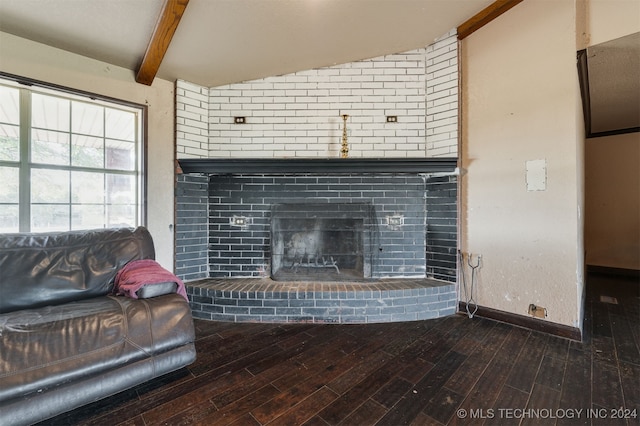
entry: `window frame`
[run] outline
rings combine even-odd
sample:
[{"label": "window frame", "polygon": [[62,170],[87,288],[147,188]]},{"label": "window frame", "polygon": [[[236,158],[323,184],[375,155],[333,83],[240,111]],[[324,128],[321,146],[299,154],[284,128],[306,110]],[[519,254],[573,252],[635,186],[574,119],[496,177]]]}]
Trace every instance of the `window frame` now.
[{"label": "window frame", "polygon": [[[28,78],[0,71],[0,84],[19,89],[27,89],[32,93],[56,96],[74,101],[97,104],[109,108],[122,107],[126,109],[136,109],[140,113],[138,131],[139,138],[136,142],[136,151],[137,159],[133,175],[136,179],[137,191],[136,209],[139,209],[137,213],[137,225],[146,226],[148,222],[147,196],[148,190],[147,172],[148,168],[148,157],[147,153],[148,145],[147,137],[148,133],[148,106],[91,92],[76,89],[38,80]],[[83,171],[83,167],[75,167],[71,165],[60,167],[55,165],[35,163],[31,162],[30,153],[30,133],[32,129],[31,122],[26,129],[20,124],[20,139],[19,143],[20,157],[17,163],[12,161],[0,161],[0,165],[18,166],[20,176],[19,181],[30,180],[29,175],[33,169],[57,170],[61,169],[68,170],[70,174],[74,171]],[[19,232],[41,232],[31,230],[31,187],[27,191],[19,190],[18,210]],[[21,99],[20,104],[20,116],[22,117],[24,105]],[[112,171],[105,166],[101,168],[106,172]],[[72,206],[74,202],[70,199],[67,205]],[[19,96],[25,96],[25,92],[21,90]],[[24,206],[28,206],[25,213]],[[126,175],[132,175],[129,173],[122,173]]]}]

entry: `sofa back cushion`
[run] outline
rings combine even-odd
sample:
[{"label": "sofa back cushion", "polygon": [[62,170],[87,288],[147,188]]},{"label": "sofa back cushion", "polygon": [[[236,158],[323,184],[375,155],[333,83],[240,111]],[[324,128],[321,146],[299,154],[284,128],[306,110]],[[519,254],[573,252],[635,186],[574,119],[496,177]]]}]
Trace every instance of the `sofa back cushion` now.
[{"label": "sofa back cushion", "polygon": [[0,314],[17,310],[52,305],[104,295],[112,291],[116,273],[122,266],[133,260],[155,258],[153,240],[145,227],[131,228],[105,229],[50,233],[0,234]]}]

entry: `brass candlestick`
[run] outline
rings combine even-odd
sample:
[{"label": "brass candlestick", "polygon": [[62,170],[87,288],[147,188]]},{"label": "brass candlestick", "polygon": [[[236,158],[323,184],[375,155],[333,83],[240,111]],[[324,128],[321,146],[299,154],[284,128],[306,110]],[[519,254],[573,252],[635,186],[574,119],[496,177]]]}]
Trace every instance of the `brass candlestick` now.
[{"label": "brass candlestick", "polygon": [[343,121],[343,128],[342,141],[341,154],[341,158],[348,158],[349,150],[348,140],[347,133],[347,120],[349,116],[345,114],[342,115]]}]

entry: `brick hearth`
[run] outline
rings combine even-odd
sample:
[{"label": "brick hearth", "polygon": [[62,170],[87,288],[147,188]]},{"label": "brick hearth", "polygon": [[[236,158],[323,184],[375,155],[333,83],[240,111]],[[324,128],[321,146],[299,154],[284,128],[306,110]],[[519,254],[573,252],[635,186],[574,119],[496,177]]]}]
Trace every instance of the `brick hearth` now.
[{"label": "brick hearth", "polygon": [[420,320],[441,317],[455,313],[457,301],[455,284],[441,281],[422,278],[382,279],[364,283],[324,282],[280,282],[265,278],[237,278],[233,279],[205,279],[186,283],[194,317],[212,320],[235,322],[271,322],[354,323],[375,323]]}]

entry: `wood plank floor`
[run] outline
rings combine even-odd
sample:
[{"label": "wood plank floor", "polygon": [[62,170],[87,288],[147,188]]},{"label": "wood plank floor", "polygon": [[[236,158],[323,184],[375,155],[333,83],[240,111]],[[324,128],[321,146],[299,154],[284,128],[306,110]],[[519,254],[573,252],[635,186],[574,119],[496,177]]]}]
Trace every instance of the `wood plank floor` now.
[{"label": "wood plank floor", "polygon": [[[585,327],[585,342],[579,343],[479,318],[470,319],[460,315],[427,321],[365,325],[259,324],[239,324],[196,321],[198,360],[191,366],[133,389],[42,423],[49,425],[306,425],[310,426],[345,425],[640,425],[640,304],[638,280],[590,275]],[[616,297],[619,304],[601,303],[600,295]]]}]

